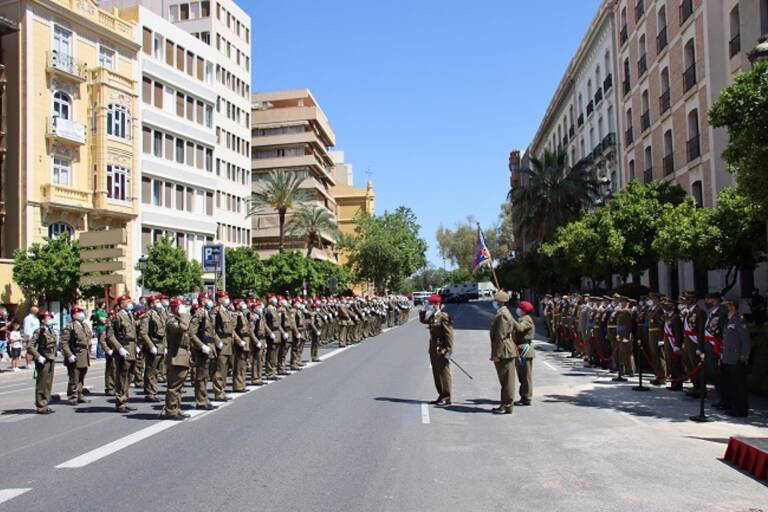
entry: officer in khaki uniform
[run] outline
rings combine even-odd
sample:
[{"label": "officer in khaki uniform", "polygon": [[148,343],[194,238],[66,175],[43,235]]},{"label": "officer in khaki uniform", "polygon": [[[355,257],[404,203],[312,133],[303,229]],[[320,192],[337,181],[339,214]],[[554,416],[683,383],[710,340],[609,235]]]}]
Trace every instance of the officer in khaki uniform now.
[{"label": "officer in khaki uniform", "polygon": [[211,298],[207,293],[201,292],[198,296],[198,305],[193,312],[189,328],[189,334],[192,345],[191,357],[194,370],[194,381],[196,409],[211,410],[215,408],[209,401],[207,388],[215,355],[213,323],[209,310],[212,306]]},{"label": "officer in khaki uniform", "polygon": [[60,344],[68,374],[67,394],[70,405],[89,402],[83,395],[83,385],[90,363],[90,354],[92,331],[84,322],[85,314],[82,308],[76,306],[71,309],[72,321],[65,326],[62,335]]},{"label": "officer in khaki uniform", "polygon": [[296,332],[295,319],[287,300],[283,298],[280,301],[280,307],[277,309],[280,315],[282,332],[282,342],[278,349],[277,362],[278,375],[283,376],[290,375],[286,368],[286,360],[291,349],[292,351]]},{"label": "officer in khaki uniform", "polygon": [[439,396],[431,404],[438,405],[451,405],[451,387],[452,383],[450,366],[448,358],[453,351],[453,340],[454,336],[452,320],[448,314],[442,308],[440,295],[434,294],[428,298],[428,307],[420,312],[419,317],[420,323],[428,325],[430,337],[429,344],[429,353],[434,382]]},{"label": "officer in khaki uniform", "polygon": [[285,334],[282,328],[282,316],[280,311],[277,306],[278,302],[277,297],[271,297],[268,305],[264,314],[267,329],[270,334],[266,340],[267,344],[266,367],[266,380],[276,380],[278,371],[278,355],[282,343],[284,343]]},{"label": "officer in khaki uniform", "polygon": [[533,380],[532,376],[533,366],[533,361],[535,357],[535,350],[532,343],[535,327],[531,314],[534,308],[530,302],[525,301],[521,301],[517,309],[518,320],[512,319],[511,325],[514,339],[519,354],[515,361],[515,365],[520,386],[520,400],[514,403],[514,405],[525,406],[530,406],[533,393]]},{"label": "officer in khaki uniform", "polygon": [[251,344],[254,337],[248,317],[248,305],[243,299],[237,299],[234,301],[236,324],[234,333],[235,341],[233,344],[233,367],[232,371],[233,387],[233,392],[238,393],[246,392],[246,380],[247,366],[251,356]]},{"label": "officer in khaki uniform", "polygon": [[161,314],[163,307],[158,297],[150,296],[147,302],[148,309],[141,317],[139,325],[139,335],[145,362],[143,382],[144,392],[144,400],[148,402],[160,402],[157,397],[159,370],[161,364],[163,364],[166,350],[165,329],[166,320]]},{"label": "officer in khaki uniform", "polygon": [[56,350],[56,336],[53,330],[53,314],[44,310],[39,310],[38,315],[40,326],[28,340],[26,348],[27,353],[34,358],[36,379],[35,394],[35,405],[37,414],[50,414],[54,412],[48,405],[50,400],[51,391],[54,378],[54,373]]},{"label": "officer in khaki uniform", "polygon": [[347,305],[346,301],[342,301],[338,306],[338,317],[340,324],[339,343],[339,347],[345,347],[349,341],[349,334],[352,324],[352,317]]},{"label": "officer in khaki uniform", "polygon": [[213,312],[214,328],[214,337],[216,349],[215,369],[213,379],[214,401],[230,401],[229,397],[225,395],[226,382],[229,372],[233,367],[233,344],[236,340],[235,328],[237,321],[237,315],[229,309],[230,300],[226,291],[221,290],[216,292],[217,304]]},{"label": "officer in khaki uniform", "polygon": [[166,326],[166,333],[168,346],[167,359],[167,389],[165,399],[165,406],[161,415],[161,419],[182,420],[190,416],[182,412],[180,408],[181,400],[181,389],[188,373],[191,361],[191,346],[189,332],[191,321],[190,315],[187,313],[186,306],[176,299],[170,301],[171,313]]},{"label": "officer in khaki uniform", "polygon": [[251,381],[253,385],[260,386],[264,384],[263,380],[265,361],[267,349],[267,340],[273,336],[267,325],[264,315],[264,309],[261,301],[254,301],[251,307],[251,311],[248,316],[253,335],[251,353]]},{"label": "officer in khaki uniform", "polygon": [[299,301],[295,301],[291,309],[288,310],[293,320],[292,326],[293,332],[293,343],[291,347],[290,362],[290,369],[293,371],[298,371],[305,365],[301,362],[304,343],[306,326],[306,320],[302,309],[302,305]]},{"label": "officer in khaki uniform", "polygon": [[633,327],[633,313],[630,299],[626,297],[621,297],[621,307],[618,309],[616,318],[617,324],[617,340],[619,348],[619,360],[623,368],[624,375],[628,377],[634,377],[634,373],[633,344],[634,340]]},{"label": "officer in khaki uniform", "polygon": [[137,353],[137,337],[136,326],[132,313],[133,303],[129,295],[125,294],[117,299],[119,309],[112,318],[111,329],[107,330],[111,347],[114,352],[116,373],[115,380],[115,404],[118,412],[127,412],[136,409],[128,405],[130,380],[135,368]]},{"label": "officer in khaki uniform", "polygon": [[494,363],[501,388],[500,401],[499,407],[493,409],[493,413],[506,414],[512,413],[515,390],[515,358],[519,356],[512,332],[514,319],[507,306],[510,298],[508,293],[499,290],[494,297],[498,307],[490,329],[491,351],[490,360]]},{"label": "officer in khaki uniform", "polygon": [[664,354],[664,347],[665,343],[664,336],[665,312],[660,303],[661,295],[654,292],[650,292],[647,304],[646,320],[648,324],[648,356],[653,365],[656,375],[651,384],[659,386],[664,386],[666,382],[667,369]]},{"label": "officer in khaki uniform", "polygon": [[307,327],[311,341],[310,353],[311,361],[314,362],[319,362],[319,347],[321,343],[322,332],[325,325],[321,311],[319,301],[314,301],[311,308],[308,312],[308,318]]},{"label": "officer in khaki uniform", "polygon": [[103,336],[98,341],[105,355],[105,371],[104,384],[105,382],[104,392],[106,395],[110,395],[114,394],[115,382],[115,357],[114,352],[109,341],[110,333],[112,329],[112,313],[106,320],[105,331]]}]

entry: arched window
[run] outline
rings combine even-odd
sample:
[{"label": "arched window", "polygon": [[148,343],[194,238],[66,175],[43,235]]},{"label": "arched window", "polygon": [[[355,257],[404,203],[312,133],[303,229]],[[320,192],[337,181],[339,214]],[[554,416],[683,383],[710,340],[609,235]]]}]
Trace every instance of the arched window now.
[{"label": "arched window", "polygon": [[610,50],[607,50],[605,54],[604,61],[604,68],[606,75],[606,76],[611,74],[611,63]]},{"label": "arched window", "polygon": [[61,91],[55,91],[53,97],[53,111],[54,117],[60,118],[66,120],[70,120],[72,112],[72,101],[69,95]]},{"label": "arched window", "polygon": [[595,77],[595,83],[597,88],[600,88],[602,83],[600,66],[598,65],[596,66]]},{"label": "arched window", "polygon": [[57,222],[49,225],[48,230],[48,238],[55,238],[63,233],[67,235],[72,238],[74,234],[74,230],[72,226],[64,222]]},{"label": "arched window", "polygon": [[684,91],[686,92],[695,85],[697,80],[696,75],[696,60],[694,39],[692,38],[685,44],[683,53],[684,67],[683,77],[684,87]]},{"label": "arched window", "polygon": [[117,104],[109,104],[107,112],[107,134],[122,139],[128,139],[130,135],[131,121],[131,116],[127,107]]}]

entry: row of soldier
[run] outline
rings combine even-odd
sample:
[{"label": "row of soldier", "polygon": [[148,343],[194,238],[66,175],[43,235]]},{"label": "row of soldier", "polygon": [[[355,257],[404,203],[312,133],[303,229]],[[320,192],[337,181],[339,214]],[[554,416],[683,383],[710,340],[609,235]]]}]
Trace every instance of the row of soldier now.
[{"label": "row of soldier", "polygon": [[[209,397],[209,380],[212,385],[213,401],[227,401],[227,381],[231,374],[232,393],[245,392],[247,380],[257,386],[299,370],[307,364],[302,359],[305,344],[309,342],[311,361],[318,362],[320,346],[336,341],[343,347],[380,334],[384,328],[403,324],[409,315],[410,303],[405,297],[346,297],[290,300],[282,296],[270,295],[263,302],[256,299],[230,299],[226,291],[218,291],[215,298],[204,292],[199,293],[196,305],[162,296],[145,297],[137,306],[128,294],[118,298],[114,309],[106,320],[106,328],[97,341],[106,355],[105,376],[105,394],[114,395],[116,410],[121,413],[135,410],[128,405],[131,382],[143,388],[145,402],[159,402],[158,393],[159,383],[166,383],[165,407],[161,416],[166,419],[184,419],[180,404],[181,388],[188,377],[193,383],[196,409],[210,410],[214,408]],[[35,358],[37,379],[35,405],[39,414],[53,413],[49,403],[57,351],[61,351],[68,374],[67,396],[71,405],[88,402],[83,394],[84,382],[89,367],[93,334],[80,307],[72,307],[72,321],[64,327],[58,344],[53,326],[53,314],[45,311],[40,312],[41,326],[28,341],[27,352]]]},{"label": "row of soldier", "polygon": [[652,291],[638,300],[616,294],[609,296],[592,296],[585,294],[546,296],[542,302],[543,311],[551,340],[558,345],[570,348],[574,356],[583,358],[589,365],[607,368],[619,374],[616,380],[623,380],[623,376],[634,377],[638,364],[648,367],[654,375],[651,384],[658,386],[669,384],[669,391],[683,391],[683,382],[690,381],[693,386],[686,394],[697,399],[707,395],[704,375],[715,382],[718,398],[714,406],[733,416],[746,416],[748,411],[746,378],[751,345],[748,332],[738,314],[738,303],[724,300],[719,293],[706,294],[705,307],[701,305],[696,292],[688,291],[676,301]]}]

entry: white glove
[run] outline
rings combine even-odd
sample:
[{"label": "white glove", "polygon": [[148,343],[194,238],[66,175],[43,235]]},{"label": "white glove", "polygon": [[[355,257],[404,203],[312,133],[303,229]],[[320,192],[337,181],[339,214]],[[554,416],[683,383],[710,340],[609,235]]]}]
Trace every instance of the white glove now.
[{"label": "white glove", "polygon": [[210,354],[210,348],[206,345],[202,345],[201,349],[203,353],[207,355]]},{"label": "white glove", "polygon": [[150,348],[150,352],[152,355],[156,355],[157,353],[157,348],[154,346]]},{"label": "white glove", "polygon": [[137,353],[137,354],[141,353],[141,347],[137,345],[136,349]]},{"label": "white glove", "polygon": [[68,357],[68,362],[70,363],[74,363],[77,359],[77,357],[73,354]]},{"label": "white glove", "polygon": [[121,347],[118,350],[119,355],[124,358],[128,355],[128,351],[125,348]]},{"label": "white glove", "polygon": [[664,346],[664,342],[663,341],[659,341],[658,344],[658,346],[662,347]]},{"label": "white glove", "polygon": [[674,347],[673,349],[673,353],[674,351],[675,353],[680,352],[680,348],[678,347]]},{"label": "white glove", "polygon": [[245,343],[243,340],[241,340],[238,342],[242,349],[243,348],[244,348],[246,344]]},{"label": "white glove", "polygon": [[276,337],[274,333],[271,333],[270,336],[271,339],[274,340],[275,340]]},{"label": "white glove", "polygon": [[217,348],[221,350],[223,347],[223,342],[219,342],[216,344]]},{"label": "white glove", "polygon": [[109,349],[107,349],[106,352],[107,356],[111,357],[113,354],[113,350]]},{"label": "white glove", "polygon": [[37,358],[37,362],[40,364],[45,364],[47,360],[46,359],[46,358],[42,356],[38,356]]},{"label": "white glove", "polygon": [[296,334],[297,339],[301,339],[302,336],[301,333],[297,333],[297,336]]}]

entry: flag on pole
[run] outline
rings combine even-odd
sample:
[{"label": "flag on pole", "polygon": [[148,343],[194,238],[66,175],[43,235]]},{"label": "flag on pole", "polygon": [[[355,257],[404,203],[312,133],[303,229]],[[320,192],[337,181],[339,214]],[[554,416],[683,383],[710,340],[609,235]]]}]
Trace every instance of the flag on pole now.
[{"label": "flag on pole", "polygon": [[490,262],[491,260],[491,256],[481,229],[478,224],[475,245],[475,254],[473,264],[473,272],[478,270],[482,266]]}]

